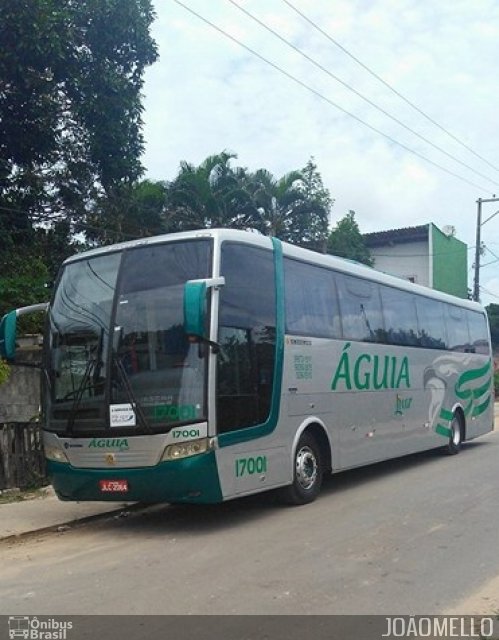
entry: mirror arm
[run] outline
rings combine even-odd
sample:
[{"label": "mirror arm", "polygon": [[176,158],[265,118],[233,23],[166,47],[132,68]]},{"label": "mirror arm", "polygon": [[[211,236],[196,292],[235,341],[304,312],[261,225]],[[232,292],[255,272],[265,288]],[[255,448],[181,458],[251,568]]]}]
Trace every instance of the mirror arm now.
[{"label": "mirror arm", "polygon": [[220,345],[216,342],[212,341],[208,339],[203,336],[194,335],[190,335],[188,338],[189,342],[206,344],[210,346],[214,354],[218,354],[220,351]]},{"label": "mirror arm", "polygon": [[224,275],[219,277],[210,278],[204,279],[195,279],[187,281],[193,283],[204,283],[207,288],[212,288],[217,289],[225,285],[225,279]]},{"label": "mirror arm", "polygon": [[23,315],[35,312],[42,311],[48,311],[49,302],[44,303],[39,303],[16,309],[16,317],[19,317]]}]

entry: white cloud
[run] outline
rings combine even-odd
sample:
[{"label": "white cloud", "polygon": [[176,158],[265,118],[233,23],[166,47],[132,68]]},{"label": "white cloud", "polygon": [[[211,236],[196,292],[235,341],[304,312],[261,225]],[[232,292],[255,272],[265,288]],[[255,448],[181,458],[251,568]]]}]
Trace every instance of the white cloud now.
[{"label": "white cloud", "polygon": [[[480,186],[472,187],[422,161],[359,124],[282,75],[206,25],[174,3],[155,0],[158,17],[152,30],[160,48],[161,59],[147,71],[144,90],[146,151],[143,160],[150,178],[172,180],[182,159],[198,163],[207,156],[226,148],[238,153],[240,164],[251,168],[266,167],[278,176],[303,166],[312,154],[335,201],[333,220],[354,208],[362,231],[371,231],[434,221],[437,225],[454,224],[459,238],[474,246],[477,198],[499,193],[499,172],[479,160],[386,89],[279,0],[238,0],[244,7],[396,117],[483,174],[492,177],[497,186],[450,160],[360,100],[225,1],[184,0],[188,5],[330,99],[417,151]],[[499,168],[497,153],[499,85],[495,82],[499,50],[499,4],[493,0],[341,0],[292,0],[299,9],[442,125]],[[493,242],[499,231],[499,216],[482,229],[485,243]],[[492,287],[499,276],[499,265],[486,268]],[[484,205],[484,215],[494,211],[493,205]]]}]

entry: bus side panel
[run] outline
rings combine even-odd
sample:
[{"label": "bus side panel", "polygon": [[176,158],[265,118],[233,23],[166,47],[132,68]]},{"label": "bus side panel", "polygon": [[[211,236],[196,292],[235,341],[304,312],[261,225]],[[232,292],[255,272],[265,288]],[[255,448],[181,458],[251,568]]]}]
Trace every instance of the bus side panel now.
[{"label": "bus side panel", "polygon": [[290,483],[292,479],[292,469],[287,451],[284,446],[278,446],[276,436],[271,436],[256,440],[224,447],[217,449],[216,456],[220,482],[223,498],[227,499],[248,494],[255,493]]},{"label": "bus side panel", "polygon": [[492,423],[493,401],[491,391],[491,366],[489,357],[472,354],[366,343],[287,337],[283,391],[287,397],[285,405],[288,419],[302,421],[311,415],[318,414],[327,427],[333,447],[333,470],[339,470],[383,460],[445,445],[448,441],[453,413],[458,406],[465,413],[468,439],[490,431]]}]

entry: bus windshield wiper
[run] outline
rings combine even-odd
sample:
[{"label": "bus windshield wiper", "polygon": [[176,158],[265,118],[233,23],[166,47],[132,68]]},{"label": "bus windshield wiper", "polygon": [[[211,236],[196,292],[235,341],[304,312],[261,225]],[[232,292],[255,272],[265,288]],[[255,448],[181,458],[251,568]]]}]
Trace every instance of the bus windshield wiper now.
[{"label": "bus windshield wiper", "polygon": [[[96,385],[88,385],[89,380],[92,372],[96,373],[102,364],[101,360],[104,334],[104,329],[102,328],[99,335],[97,343],[91,351],[95,351],[95,355],[89,357],[83,376],[79,385],[75,392],[75,397],[69,413],[67,428],[69,435],[73,435],[74,426],[76,415],[85,391],[95,387]],[[69,397],[74,392],[72,392],[66,396]]]},{"label": "bus windshield wiper", "polygon": [[141,405],[137,399],[130,382],[129,377],[119,355],[113,352],[113,359],[121,379],[121,381],[133,410],[137,417],[145,432],[152,435],[154,432],[147,419]]},{"label": "bus windshield wiper", "polygon": [[84,374],[78,387],[75,393],[75,397],[72,405],[70,411],[67,424],[67,431],[72,437],[77,412],[81,402],[84,392],[91,387],[88,386],[88,382],[92,371],[97,365],[99,360],[99,355],[98,355],[88,360]]}]

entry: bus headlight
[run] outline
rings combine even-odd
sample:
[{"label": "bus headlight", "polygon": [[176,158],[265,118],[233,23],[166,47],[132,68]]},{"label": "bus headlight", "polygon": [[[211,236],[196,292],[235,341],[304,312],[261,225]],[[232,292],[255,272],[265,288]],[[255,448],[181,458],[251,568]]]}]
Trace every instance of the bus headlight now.
[{"label": "bus headlight", "polygon": [[45,457],[50,460],[65,463],[70,463],[64,451],[58,447],[54,446],[45,446]]},{"label": "bus headlight", "polygon": [[168,445],[165,449],[162,457],[162,461],[170,461],[193,456],[206,452],[214,448],[214,438],[203,438],[196,440]]}]

